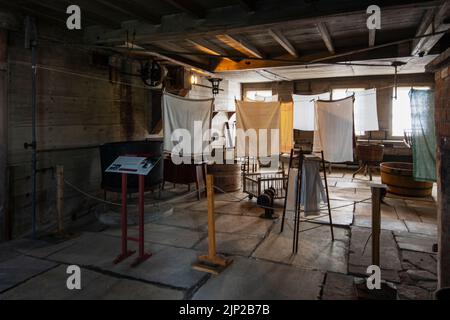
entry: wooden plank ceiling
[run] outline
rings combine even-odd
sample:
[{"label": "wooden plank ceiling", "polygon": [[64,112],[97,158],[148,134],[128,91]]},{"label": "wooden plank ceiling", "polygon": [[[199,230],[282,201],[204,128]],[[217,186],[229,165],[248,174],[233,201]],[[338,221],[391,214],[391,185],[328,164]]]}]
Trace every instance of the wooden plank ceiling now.
[{"label": "wooden plank ceiling", "polygon": [[[301,1],[257,0],[36,0],[0,0],[0,5],[7,10],[35,16],[39,19],[50,20],[57,26],[65,28],[66,8],[70,3],[81,6],[84,35],[87,43],[111,48],[122,46],[126,41],[131,42],[143,53],[156,56],[160,59],[166,57],[173,63],[179,62],[183,65],[218,73],[225,77],[241,73],[244,78],[246,74],[273,73],[280,72],[280,79],[293,79],[307,77],[319,77],[328,70],[330,74],[339,74],[340,70],[353,70],[354,75],[365,72],[370,73],[377,69],[344,66],[315,65],[306,72],[303,64],[320,59],[325,62],[357,61],[361,62],[380,61],[386,65],[397,59],[402,59],[409,64],[402,67],[402,72],[416,72],[428,54],[439,53],[447,48],[448,34],[444,33],[431,37],[408,41],[384,47],[386,43],[412,38],[433,32],[441,32],[450,28],[450,1],[378,1],[381,11],[381,30],[369,31],[366,26],[367,14],[366,9],[374,1],[333,1],[315,0]],[[387,67],[374,72],[391,72],[392,68]],[[349,52],[357,53],[343,55]]]}]

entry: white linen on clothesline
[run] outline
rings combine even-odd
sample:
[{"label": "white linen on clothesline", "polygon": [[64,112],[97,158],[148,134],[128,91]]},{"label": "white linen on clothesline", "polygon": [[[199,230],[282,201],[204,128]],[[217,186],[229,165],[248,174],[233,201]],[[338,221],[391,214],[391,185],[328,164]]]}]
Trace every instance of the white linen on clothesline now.
[{"label": "white linen on clothesline", "polygon": [[316,101],[316,121],[314,136],[313,151],[318,152],[323,151],[325,160],[332,162],[340,162],[353,161],[353,96],[344,99],[332,101],[324,101],[322,100]]},{"label": "white linen on clothesline", "polygon": [[[257,156],[261,155],[261,152],[269,156],[275,154],[279,154],[279,141],[280,117],[280,102],[238,101],[236,99],[236,128],[241,130],[237,131],[236,135],[237,141],[237,148],[238,156]],[[255,130],[257,138],[257,143],[250,143],[244,134],[246,131],[251,129]],[[272,135],[277,132],[271,130],[277,130],[278,134],[277,137],[278,141],[274,141],[272,146]],[[263,140],[267,141],[267,145],[262,145]],[[266,130],[266,135],[263,135],[264,131],[259,130]],[[274,148],[276,143],[278,148]]]},{"label": "white linen on clothesline", "polygon": [[314,131],[315,121],[315,112],[314,105],[316,100],[330,100],[330,92],[326,92],[321,94],[311,95],[300,95],[292,94],[292,97],[294,105],[294,129],[305,131]]},{"label": "white linen on clothesline", "polygon": [[354,93],[355,98],[354,107],[354,113],[355,131],[359,132],[368,131],[378,131],[379,129],[377,109],[377,98],[376,89],[370,89],[362,91],[358,91]]},{"label": "white linen on clothesline", "polygon": [[[203,139],[203,135],[211,129],[211,120],[213,104],[214,99],[189,99],[166,93],[162,95],[163,117],[164,143],[164,151],[172,153],[175,147],[179,142],[172,140],[172,134],[177,129],[186,129],[191,135],[190,140],[191,150],[183,150],[183,156],[197,156],[202,155],[204,149],[209,143],[209,139],[205,139],[199,144],[200,139]],[[195,126],[196,120],[200,125]],[[197,139],[197,143],[193,142]]]}]

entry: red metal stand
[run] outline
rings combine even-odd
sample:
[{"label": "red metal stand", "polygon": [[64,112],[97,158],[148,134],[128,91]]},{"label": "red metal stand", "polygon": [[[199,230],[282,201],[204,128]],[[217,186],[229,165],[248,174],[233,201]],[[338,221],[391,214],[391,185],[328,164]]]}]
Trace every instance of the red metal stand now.
[{"label": "red metal stand", "polygon": [[121,223],[121,253],[114,261],[114,265],[122,261],[136,252],[127,249],[128,240],[138,242],[139,246],[138,251],[138,256],[131,265],[131,267],[135,267],[150,257],[152,255],[149,253],[145,253],[144,250],[144,176],[139,174],[139,235],[137,238],[133,237],[128,237],[127,232],[127,174],[122,172],[122,200]]}]

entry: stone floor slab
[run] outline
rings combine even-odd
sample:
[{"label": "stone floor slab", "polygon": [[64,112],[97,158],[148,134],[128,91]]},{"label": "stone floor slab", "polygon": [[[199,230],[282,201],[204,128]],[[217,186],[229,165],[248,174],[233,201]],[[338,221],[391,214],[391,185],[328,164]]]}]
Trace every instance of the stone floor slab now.
[{"label": "stone floor slab", "polygon": [[228,215],[222,215],[216,219],[216,232],[244,234],[245,235],[264,236],[272,226],[274,222],[273,220],[269,220],[263,219],[257,217]]},{"label": "stone floor slab", "polygon": [[196,300],[208,299],[253,300],[281,300],[285,299],[300,300],[314,300],[318,298],[320,293],[320,288],[323,281],[324,274],[318,271],[306,270],[301,269],[294,266],[289,266],[267,262],[246,258],[235,257],[233,264],[228,267],[225,271],[218,276],[211,277],[196,293],[193,298]]},{"label": "stone floor slab", "polygon": [[95,299],[116,300],[142,300],[146,299],[157,300],[161,299],[168,300],[179,300],[183,298],[183,292],[181,291],[160,287],[150,284],[137,281],[117,278],[82,268],[81,271],[81,290],[68,290],[66,286],[67,275],[66,270],[67,266],[61,265],[42,274],[8,291],[4,294],[0,296],[0,300],[14,300],[18,299],[45,300],[91,300]]},{"label": "stone floor slab", "polygon": [[423,234],[431,236],[437,236],[437,225],[435,224],[423,223],[411,221],[405,221],[407,227],[409,232]]},{"label": "stone floor slab", "polygon": [[[331,242],[331,236],[329,226],[318,226],[317,224],[303,223],[302,228],[304,231],[299,234],[299,249],[296,255],[292,255],[293,238],[292,227],[288,222],[282,234],[279,234],[279,227],[275,228],[270,234],[258,247],[252,257],[262,258],[267,260],[291,264],[306,268],[345,273],[347,272],[347,257],[348,235],[346,230],[341,228],[334,228],[335,236],[335,241]],[[306,230],[310,228],[316,228],[314,229]]]},{"label": "stone floor slab", "polygon": [[[263,239],[259,236],[248,236],[240,234],[233,234],[216,232],[216,248],[218,253],[229,255],[233,255],[250,256],[256,247]],[[194,247],[195,249],[202,252],[207,252],[208,248],[208,238],[206,238]]]},{"label": "stone floor slab", "polygon": [[[147,223],[144,228],[144,235],[145,241],[147,241],[165,245],[169,245],[178,247],[191,248],[206,236],[206,231],[203,225],[198,227],[199,228],[193,229],[183,228],[166,225],[162,225],[153,223]],[[122,236],[120,228],[110,228],[102,232],[105,234],[118,237]],[[136,226],[128,228],[128,235],[134,237],[138,236],[138,230]]]},{"label": "stone floor slab", "polygon": [[322,300],[356,300],[358,299],[356,291],[354,284],[354,277],[349,275],[337,273],[329,272],[326,275],[325,285],[323,286]]},{"label": "stone floor slab", "polygon": [[[136,253],[117,265],[113,264],[113,261],[120,251],[120,238],[115,237],[102,234],[86,234],[83,238],[74,245],[69,247],[50,256],[49,259],[69,264],[76,264],[80,266],[89,266],[143,280],[181,288],[189,288],[195,285],[205,274],[192,270],[191,266],[196,260],[199,252],[192,250],[172,247],[150,243],[145,244],[146,252],[153,253],[150,258],[133,269],[130,265],[136,257]],[[130,242],[129,249],[136,250],[136,244]]]},{"label": "stone floor slab", "polygon": [[[385,230],[396,231],[408,231],[408,230],[403,220],[400,220],[382,217],[381,222],[381,229]],[[372,222],[371,217],[367,216],[355,216],[354,222],[354,226],[360,227],[371,228],[372,224]]]},{"label": "stone floor slab", "polygon": [[437,237],[430,236],[423,234],[417,234],[406,232],[394,233],[396,241],[400,249],[421,252],[429,253],[433,253],[433,245],[437,243]]},{"label": "stone floor slab", "polygon": [[[366,275],[366,268],[372,264],[372,251],[370,238],[371,236],[371,230],[367,228],[353,227],[351,229],[350,253],[349,258],[349,272],[355,274],[362,275]],[[380,237],[380,261],[382,272],[382,278],[387,280],[399,282],[399,278],[398,273],[402,268],[397,247],[392,232],[387,230],[382,230]]]},{"label": "stone floor slab", "polygon": [[7,290],[27,280],[28,279],[48,270],[58,265],[52,262],[25,256],[19,256],[14,258],[4,261],[0,263],[0,292]]}]

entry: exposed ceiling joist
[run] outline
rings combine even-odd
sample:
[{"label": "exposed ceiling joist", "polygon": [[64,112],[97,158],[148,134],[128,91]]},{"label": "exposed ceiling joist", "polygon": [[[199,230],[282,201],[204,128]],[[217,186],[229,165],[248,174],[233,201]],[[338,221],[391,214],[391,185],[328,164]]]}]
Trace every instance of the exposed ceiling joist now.
[{"label": "exposed ceiling joist", "polygon": [[281,31],[274,29],[269,29],[268,31],[269,33],[275,41],[279,43],[289,54],[295,57],[298,57],[298,53],[294,46],[292,44],[281,32]]},{"label": "exposed ceiling joist", "polygon": [[[261,2],[261,9],[253,13],[236,10],[236,6],[231,6],[209,9],[207,16],[203,19],[181,19],[176,15],[165,16],[160,26],[136,22],[136,41],[143,43],[149,43],[160,40],[171,40],[180,41],[189,38],[200,37],[207,38],[226,33],[231,34],[242,34],[248,32],[254,32],[258,30],[265,32],[270,28],[278,28],[281,24],[285,28],[296,28],[300,24],[315,24],[320,17],[328,19],[348,19],[348,15],[365,15],[365,9],[373,2],[366,0],[355,2],[349,2],[349,6],[343,7],[337,3],[324,6],[319,10],[301,1],[290,6],[280,6],[279,10],[274,11],[263,6],[264,2]],[[86,40],[94,43],[105,44],[117,44],[125,42],[127,28],[123,27],[119,30],[107,31],[92,30],[86,33]],[[383,13],[387,10],[394,11],[406,11],[412,8],[425,10],[436,6],[436,1],[424,0],[419,0],[413,4],[400,1],[401,5],[383,7]]]},{"label": "exposed ceiling joist", "polygon": [[199,56],[194,54],[192,55],[184,54],[185,52],[190,53],[182,47],[176,43],[169,41],[161,41],[157,42],[154,42],[154,47],[157,48],[163,48],[163,49],[174,53],[175,55],[186,58],[188,62],[189,61],[196,62],[202,64],[205,62],[205,59]]},{"label": "exposed ceiling joist", "polygon": [[224,43],[236,50],[243,53],[254,57],[263,59],[265,57],[264,56],[261,52],[245,39],[239,36],[233,35],[233,36],[226,34],[216,37]]},{"label": "exposed ceiling joist", "polygon": [[150,13],[139,10],[130,2],[125,3],[120,1],[114,1],[114,2],[106,0],[91,0],[111,9],[136,19],[138,19],[151,24],[159,24],[161,20],[160,18],[150,14]]},{"label": "exposed ceiling joist", "polygon": [[163,1],[167,3],[183,12],[187,13],[192,16],[198,18],[204,18],[206,14],[206,11],[200,6],[193,1],[191,0],[165,0]]},{"label": "exposed ceiling joist", "polygon": [[371,47],[375,46],[376,36],[376,29],[369,29],[369,47]]},{"label": "exposed ceiling joist", "polygon": [[240,0],[239,2],[241,6],[242,7],[249,12],[255,12],[257,8],[256,7],[256,1],[254,0]]},{"label": "exposed ceiling joist", "polygon": [[186,39],[187,42],[191,44],[198,50],[204,53],[209,54],[220,56],[220,55],[224,55],[224,56],[228,54],[227,52],[218,46],[211,42],[205,39],[201,39],[197,38],[195,39]]},{"label": "exposed ceiling joist", "polygon": [[202,74],[206,76],[214,76],[214,73],[210,72],[203,66],[198,65],[181,57],[177,57],[176,55],[169,55],[163,54],[158,52],[158,49],[148,45],[143,46],[133,43],[129,42],[117,47],[117,51],[122,52],[127,52],[127,54],[145,55],[155,57],[166,61],[176,65],[182,66],[190,70],[192,70]]},{"label": "exposed ceiling joist", "polygon": [[[449,29],[450,25],[449,23],[445,24],[443,19],[450,18],[450,1],[445,1],[439,8],[431,9],[427,10],[417,31],[416,36],[421,36],[438,32]],[[423,38],[413,41],[411,55],[425,55],[429,53],[429,52],[442,37],[445,34],[441,34],[433,36]]]},{"label": "exposed ceiling joist", "polygon": [[333,44],[330,33],[329,32],[325,22],[318,22],[317,25],[318,30],[329,52],[333,54],[335,53],[334,45]]}]

